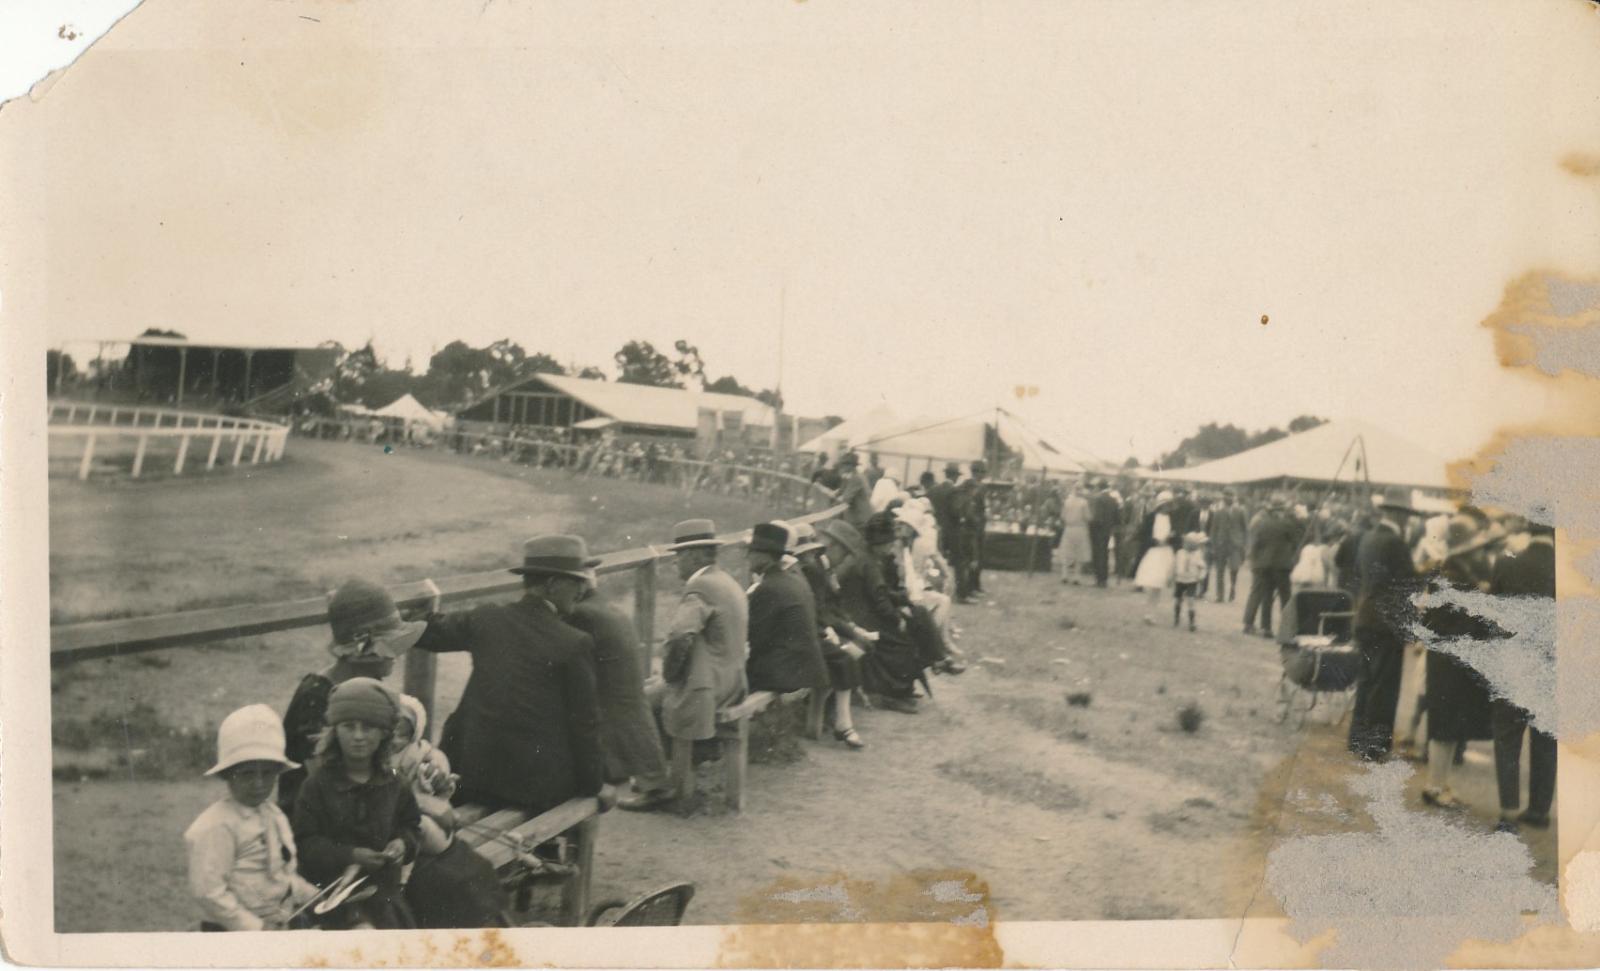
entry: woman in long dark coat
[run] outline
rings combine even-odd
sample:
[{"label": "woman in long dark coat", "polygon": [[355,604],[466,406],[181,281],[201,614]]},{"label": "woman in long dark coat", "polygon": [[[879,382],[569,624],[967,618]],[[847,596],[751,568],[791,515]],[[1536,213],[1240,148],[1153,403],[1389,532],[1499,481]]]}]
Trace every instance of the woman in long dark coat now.
[{"label": "woman in long dark coat", "polygon": [[907,714],[916,713],[915,684],[924,666],[913,643],[906,633],[904,619],[891,600],[886,582],[876,560],[867,549],[860,532],[848,522],[832,520],[819,527],[818,532],[824,537],[839,585],[839,605],[842,614],[871,646],[861,662],[864,685],[878,707]]},{"label": "woman in long dark coat", "polygon": [[851,707],[851,692],[862,684],[858,658],[864,656],[864,650],[852,641],[852,627],[839,606],[839,588],[822,544],[816,541],[815,531],[808,523],[794,526],[794,555],[815,599],[819,638],[831,688],[829,703],[835,737],[853,749],[865,748],[865,743],[854,728]]},{"label": "woman in long dark coat", "polygon": [[[1425,803],[1447,809],[1465,808],[1449,786],[1457,748],[1469,741],[1491,739],[1491,697],[1485,680],[1467,664],[1450,654],[1430,648],[1426,654],[1425,703],[1428,719],[1428,784],[1421,795]],[[1459,590],[1486,590],[1490,573],[1486,548],[1493,539],[1460,516],[1450,523],[1451,550],[1430,585],[1433,589],[1447,587]],[[1419,623],[1433,634],[1445,638],[1489,639],[1505,635],[1496,625],[1457,607],[1442,605],[1424,610]]]}]

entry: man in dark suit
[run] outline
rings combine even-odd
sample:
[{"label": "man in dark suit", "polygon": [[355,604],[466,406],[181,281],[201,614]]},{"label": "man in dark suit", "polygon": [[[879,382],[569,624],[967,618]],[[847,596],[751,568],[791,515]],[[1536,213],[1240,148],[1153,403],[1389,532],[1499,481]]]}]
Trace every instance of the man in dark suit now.
[{"label": "man in dark suit", "polygon": [[871,487],[859,470],[859,459],[855,452],[846,452],[837,462],[841,482],[836,501],[846,506],[842,516],[860,529],[873,512],[871,500]]},{"label": "man in dark suit", "polygon": [[[599,729],[599,715],[591,636],[563,623],[586,588],[585,571],[601,562],[588,556],[586,544],[577,536],[538,536],[523,544],[523,565],[510,571],[523,576],[524,597],[513,604],[488,604],[456,614],[431,613],[416,648],[433,652],[467,651],[472,655],[472,671],[457,708],[445,724],[441,747],[462,779],[456,800],[542,813],[574,797],[602,795],[604,769]],[[609,791],[601,804],[609,807]]]},{"label": "man in dark suit", "polygon": [[[1557,762],[1556,742],[1550,733],[1531,726],[1529,712],[1504,699],[1495,698],[1492,703],[1492,730],[1501,819],[1497,830],[1515,832],[1520,824],[1539,829],[1548,828],[1555,789]],[[1556,584],[1553,528],[1534,524],[1529,546],[1517,555],[1502,554],[1493,568],[1490,591],[1494,595],[1539,598],[1551,613],[1548,630],[1554,630]],[[1520,799],[1520,758],[1525,730],[1531,732],[1528,810],[1517,816]]]},{"label": "man in dark suit", "polygon": [[1249,552],[1252,585],[1248,595],[1244,615],[1244,634],[1256,633],[1255,621],[1259,611],[1261,621],[1260,633],[1270,639],[1273,635],[1273,602],[1276,597],[1280,607],[1287,603],[1291,591],[1290,578],[1298,550],[1301,530],[1288,514],[1285,500],[1274,496],[1251,536]]},{"label": "man in dark suit", "polygon": [[1103,588],[1108,585],[1109,567],[1109,546],[1112,534],[1118,527],[1120,520],[1119,504],[1112,494],[1107,481],[1102,479],[1095,482],[1095,492],[1090,501],[1089,523],[1088,523],[1092,564],[1097,586]]},{"label": "man in dark suit", "polygon": [[970,465],[970,475],[964,503],[961,508],[961,530],[967,541],[968,568],[970,575],[969,594],[985,592],[981,585],[982,562],[987,526],[987,499],[985,483],[987,468],[983,461],[975,460]]},{"label": "man in dark suit", "polygon": [[749,600],[747,677],[750,690],[785,693],[805,689],[825,690],[831,683],[819,641],[815,602],[808,581],[797,572],[785,569],[782,560],[789,542],[789,530],[776,522],[755,525],[747,552],[753,582],[747,591]]},{"label": "man in dark suit", "polygon": [[1244,559],[1247,524],[1244,510],[1238,503],[1232,489],[1225,491],[1222,505],[1213,511],[1205,527],[1208,537],[1208,552],[1211,558],[1212,573],[1216,587],[1216,602],[1236,600],[1238,573]]},{"label": "man in dark suit", "polygon": [[931,487],[928,492],[939,534],[939,549],[951,566],[956,567],[956,548],[957,518],[955,510],[956,484],[960,477],[959,466],[949,462],[944,468],[945,480]]},{"label": "man in dark suit", "polygon": [[1348,743],[1349,750],[1365,760],[1381,760],[1391,752],[1404,653],[1416,608],[1411,600],[1420,584],[1405,536],[1408,521],[1413,514],[1408,490],[1392,489],[1379,507],[1379,522],[1361,538],[1357,551],[1357,570],[1361,578],[1353,625],[1353,639],[1361,655],[1361,669],[1356,691]]}]

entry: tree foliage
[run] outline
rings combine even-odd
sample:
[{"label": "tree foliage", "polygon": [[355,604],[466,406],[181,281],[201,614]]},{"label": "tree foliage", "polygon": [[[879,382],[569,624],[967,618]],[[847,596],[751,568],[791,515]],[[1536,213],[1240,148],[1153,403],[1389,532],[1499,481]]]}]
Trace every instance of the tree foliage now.
[{"label": "tree foliage", "polygon": [[1159,467],[1168,469],[1185,467],[1219,459],[1267,444],[1326,423],[1326,419],[1303,414],[1290,422],[1288,431],[1275,427],[1252,433],[1231,424],[1221,425],[1213,422],[1200,427],[1196,433],[1183,439],[1175,449],[1162,455],[1158,460]]},{"label": "tree foliage", "polygon": [[633,340],[626,343],[614,356],[618,371],[618,382],[659,387],[680,388],[684,386],[678,377],[678,373],[670,358],[656,349],[649,341]]}]

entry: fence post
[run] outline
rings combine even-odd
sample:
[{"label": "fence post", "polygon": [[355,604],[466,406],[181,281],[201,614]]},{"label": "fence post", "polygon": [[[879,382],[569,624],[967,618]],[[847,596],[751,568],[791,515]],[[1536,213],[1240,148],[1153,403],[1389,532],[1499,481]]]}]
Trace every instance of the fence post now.
[{"label": "fence post", "polygon": [[67,421],[68,424],[73,423],[76,412],[76,405],[74,404],[69,406]]},{"label": "fence post", "polygon": [[186,434],[181,436],[177,457],[175,462],[174,471],[174,475],[181,475],[190,443],[190,435]]},{"label": "fence post", "polygon": [[235,466],[239,465],[243,450],[245,437],[242,431],[236,433],[236,444],[232,458],[231,465]]},{"label": "fence post", "polygon": [[407,651],[403,675],[403,692],[420,700],[427,715],[430,736],[437,739],[441,725],[435,711],[435,700],[437,655],[427,651],[414,648]]},{"label": "fence post", "polygon": [[147,434],[139,434],[135,454],[132,467],[132,477],[137,478],[140,476],[148,440]]},{"label": "fence post", "polygon": [[96,435],[91,433],[86,436],[86,442],[79,469],[79,480],[87,479],[90,472],[96,441]]},{"label": "fence post", "polygon": [[222,439],[223,438],[220,425],[213,431],[211,447],[208,455],[206,467],[207,471],[211,471],[214,467],[217,456]]},{"label": "fence post", "polygon": [[639,639],[644,646],[648,672],[653,664],[655,645],[656,576],[656,561],[652,559],[635,569],[634,608],[634,617]]},{"label": "fence post", "polygon": [[265,438],[265,432],[256,434],[252,453],[251,464],[259,464],[262,449]]}]

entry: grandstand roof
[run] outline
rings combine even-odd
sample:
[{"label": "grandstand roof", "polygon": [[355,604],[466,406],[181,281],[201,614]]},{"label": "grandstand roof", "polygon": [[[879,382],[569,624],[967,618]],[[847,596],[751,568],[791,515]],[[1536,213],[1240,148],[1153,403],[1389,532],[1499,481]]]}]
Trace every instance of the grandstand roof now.
[{"label": "grandstand roof", "polygon": [[538,374],[492,389],[462,411],[467,410],[481,402],[531,383],[540,382],[623,424],[696,430],[700,408],[742,412],[747,425],[769,427],[774,423],[773,408],[755,399],[742,396],[685,389],[668,388],[548,374]]}]

